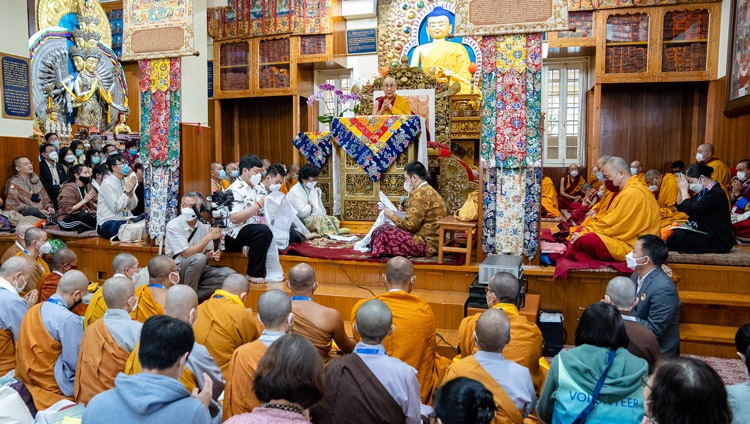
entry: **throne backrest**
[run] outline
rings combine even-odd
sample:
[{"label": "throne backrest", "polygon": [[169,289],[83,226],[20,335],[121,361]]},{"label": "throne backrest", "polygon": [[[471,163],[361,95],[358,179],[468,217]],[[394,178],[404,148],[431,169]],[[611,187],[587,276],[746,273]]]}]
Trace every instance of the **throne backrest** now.
[{"label": "throne backrest", "polygon": [[[397,94],[409,101],[410,108],[413,114],[420,116],[425,119],[426,125],[430,135],[435,135],[435,89],[404,89],[397,91]],[[373,94],[373,110],[377,109],[377,99],[384,95],[383,90],[376,90]]]}]

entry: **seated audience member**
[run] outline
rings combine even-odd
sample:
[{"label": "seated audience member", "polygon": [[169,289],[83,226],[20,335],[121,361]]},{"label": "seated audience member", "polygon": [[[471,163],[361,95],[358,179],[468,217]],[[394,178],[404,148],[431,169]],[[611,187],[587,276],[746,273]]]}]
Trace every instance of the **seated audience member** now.
[{"label": "seated audience member", "polygon": [[47,263],[42,257],[51,251],[52,247],[47,240],[48,237],[46,232],[40,228],[32,227],[26,230],[25,237],[26,246],[24,250],[15,255],[27,260],[32,267],[32,275],[28,282],[28,289],[31,290],[37,289],[41,281],[51,272]]},{"label": "seated audience member", "polygon": [[96,229],[97,191],[91,186],[91,169],[84,165],[76,165],[71,170],[68,182],[62,185],[58,199],[58,214],[59,226],[64,230],[82,232]]},{"label": "seated audience member", "polygon": [[606,293],[604,297],[604,302],[611,304],[618,308],[622,316],[629,341],[627,348],[629,352],[638,357],[645,359],[648,363],[650,372],[655,369],[656,362],[660,354],[660,347],[658,341],[652,331],[647,328],[642,324],[638,322],[637,318],[632,315],[632,308],[637,302],[635,283],[627,277],[619,276],[610,280],[606,288]]},{"label": "seated audience member", "polygon": [[[184,365],[184,369],[179,379],[188,391],[193,392],[197,389],[201,391],[208,387],[212,388],[211,399],[208,407],[213,423],[221,423],[221,405],[218,399],[224,389],[225,383],[220,369],[205,347],[194,340],[193,347]],[[190,287],[177,285],[169,289],[166,298],[166,304],[164,308],[164,315],[179,319],[192,327],[197,318],[198,297]],[[138,352],[140,347],[137,345],[127,360],[124,373],[130,375],[139,373],[141,369]]]},{"label": "seated audience member", "polygon": [[138,152],[139,145],[138,147],[139,142],[136,140],[126,140],[125,143],[125,149],[122,155],[123,158],[128,164],[131,168],[135,166],[136,163],[140,163],[139,150]]},{"label": "seated audience member", "polygon": [[137,307],[137,299],[134,294],[133,282],[123,277],[115,277],[106,281],[101,289],[105,301],[108,307],[103,319],[87,327],[84,332],[79,353],[74,388],[75,402],[87,404],[95,395],[115,387],[115,377],[124,371],[126,362],[129,356],[134,349],[140,338],[141,329],[143,324],[131,319],[130,312]]},{"label": "seated audience member", "polygon": [[678,356],[680,343],[679,328],[680,302],[676,287],[669,276],[663,271],[662,266],[668,258],[668,251],[664,243],[659,237],[651,235],[640,236],[627,260],[629,268],[635,270],[629,278],[637,284],[636,295],[639,300],[633,308],[632,312],[639,322],[653,332],[659,342],[661,353],[667,355]]},{"label": "seated audience member", "polygon": [[[684,228],[677,227],[666,241],[669,250],[690,253],[726,253],[730,251],[735,243],[726,193],[710,176],[712,172],[710,167],[699,164],[691,164],[687,169],[684,174],[678,177],[678,186],[679,190],[676,203],[677,210],[688,215],[688,221]],[[689,190],[695,192],[694,196],[690,197]]]},{"label": "seated audience member", "polygon": [[70,151],[74,154],[75,158],[74,163],[73,161],[73,166],[78,165],[85,165],[85,152],[84,145],[83,141],[79,140],[74,140],[70,145]]},{"label": "seated audience member", "polygon": [[98,151],[91,149],[86,152],[86,158],[83,164],[93,169],[97,165],[102,164],[102,154]]},{"label": "seated audience member", "polygon": [[346,334],[342,317],[337,310],[323,306],[313,301],[312,297],[318,286],[316,279],[315,272],[311,266],[305,263],[300,263],[290,269],[287,285],[291,291],[295,326],[293,332],[308,338],[318,351],[326,364],[331,358],[329,355],[333,340],[344,353],[351,353],[356,344],[355,340]]},{"label": "seated audience member", "polygon": [[[113,260],[113,265],[114,275],[110,278],[123,277],[131,281],[135,287],[138,282],[138,278],[140,274],[140,269],[138,259],[133,255],[126,253],[119,253]],[[106,303],[104,300],[102,290],[98,289],[91,298],[84,318],[84,327],[87,327],[97,320],[103,317],[107,309]]]},{"label": "seated audience member", "polygon": [[221,255],[221,250],[215,244],[222,236],[222,229],[200,221],[198,214],[204,207],[204,198],[199,192],[189,192],[182,197],[180,215],[167,222],[165,238],[165,254],[173,258],[177,265],[180,277],[180,282],[193,288],[201,300],[207,299],[213,292],[221,287],[223,281],[230,275],[236,273],[232,268],[208,265],[209,260],[218,261]]},{"label": "seated audience member", "polygon": [[676,175],[683,173],[685,166],[684,162],[680,160],[673,162],[670,167],[671,168],[671,172]]},{"label": "seated audience member", "polygon": [[573,211],[568,221],[574,224],[581,223],[592,209],[600,200],[599,193],[590,183],[582,184],[582,192],[584,196],[580,203],[573,203],[571,207]]},{"label": "seated audience member", "polygon": [[49,132],[44,135],[45,140],[45,144],[49,144],[53,146],[56,150],[60,148],[60,143],[58,134],[54,132]]},{"label": "seated audience member", "polygon": [[104,156],[102,160],[102,163],[106,163],[107,159],[111,156],[117,154],[119,154],[117,146],[116,146],[112,144],[108,144],[104,145],[103,150]]},{"label": "seated audience member", "polygon": [[298,218],[303,221],[307,229],[312,232],[323,235],[335,235],[341,233],[347,233],[349,230],[340,229],[340,223],[339,219],[333,216],[329,216],[322,202],[322,189],[314,187],[316,186],[320,169],[309,163],[302,165],[299,171],[299,178],[298,183],[291,187],[287,196],[294,208],[296,209]]},{"label": "seated audience member", "polygon": [[272,164],[270,160],[266,158],[263,158],[262,161],[263,166],[262,167],[262,174],[265,178],[266,173],[268,169],[271,165]]},{"label": "seated audience member", "polygon": [[[78,268],[78,257],[74,251],[66,248],[56,251],[52,259],[52,272],[44,277],[40,282],[38,286],[39,294],[39,301],[44,302],[56,293],[59,282],[62,276],[69,271]],[[87,308],[85,304],[80,304],[70,310],[80,316],[84,316]]]},{"label": "seated audience member", "polygon": [[156,423],[183,423],[206,424],[212,422],[208,410],[212,392],[210,380],[201,391],[195,390],[191,394],[178,379],[182,373],[187,359],[191,353],[194,345],[193,331],[187,323],[175,318],[160,315],[151,318],[143,326],[140,337],[139,359],[142,365],[142,371],[135,375],[119,374],[115,379],[115,387],[94,397],[88,404],[82,420],[87,423],[106,422],[112,424],[141,422]]},{"label": "seated audience member", "polygon": [[297,212],[289,200],[287,196],[280,196],[272,195],[272,193],[279,192],[286,172],[282,164],[273,164],[267,169],[266,174],[261,184],[256,186],[259,195],[272,197],[266,197],[266,203],[271,199],[272,204],[265,204],[262,212],[265,218],[265,223],[270,227],[274,233],[274,240],[280,250],[286,249],[290,243],[301,242],[318,237],[320,236],[315,233],[311,233],[297,216]]},{"label": "seated audience member", "polygon": [[218,191],[225,191],[229,187],[230,183],[226,180],[227,176],[226,172],[221,164],[217,162],[213,162],[211,165],[211,193]]},{"label": "seated audience member", "polygon": [[25,290],[27,280],[31,275],[31,268],[27,261],[20,258],[9,258],[0,269],[0,375],[5,375],[16,368],[16,347],[22,322],[29,308],[36,304],[38,299],[38,292],[34,289],[23,297],[18,294]]},{"label": "seated audience member", "polygon": [[522,366],[510,360],[506,359],[502,353],[504,348],[511,339],[511,325],[507,315],[501,311],[494,309],[489,309],[482,313],[476,323],[475,342],[478,351],[472,355],[455,362],[448,368],[444,381],[449,381],[459,377],[466,377],[474,379],[480,382],[493,393],[494,398],[497,408],[495,423],[518,423],[534,411],[536,400],[536,394],[528,368]]},{"label": "seated audience member", "polygon": [[[64,147],[59,150],[59,156],[60,164],[63,165],[67,176],[71,167],[76,165],[76,158],[73,151],[70,147]],[[62,181],[68,180],[66,175],[66,179]]]},{"label": "seated audience member", "polygon": [[39,177],[47,194],[52,202],[54,208],[57,209],[57,199],[61,184],[67,180],[67,165],[58,162],[60,157],[56,148],[50,144],[42,144],[39,149],[41,161],[40,164],[40,172]]},{"label": "seated audience member", "polygon": [[287,194],[292,187],[298,183],[298,180],[300,168],[298,164],[292,164],[287,171],[286,177],[281,187],[280,191]]},{"label": "seated audience member", "polygon": [[[422,402],[429,405],[433,389],[439,385],[451,360],[438,355],[435,336],[436,330],[435,316],[429,304],[411,293],[415,280],[413,264],[407,259],[402,257],[394,257],[387,262],[384,278],[386,293],[374,297],[384,302],[392,312],[394,332],[385,339],[384,344],[388,355],[399,359],[417,370]],[[356,323],[356,315],[359,308],[366,300],[362,300],[355,305],[351,314],[351,321]]]},{"label": "seated audience member", "polygon": [[91,150],[101,152],[103,151],[103,147],[104,145],[103,140],[101,136],[96,134],[94,134],[89,137],[88,141],[90,145]]},{"label": "seated audience member", "polygon": [[604,184],[602,180],[599,179],[599,178],[601,171],[599,166],[592,166],[590,176],[588,181],[592,186],[594,189],[598,191],[600,187]]},{"label": "seated audience member", "polygon": [[224,409],[223,419],[251,411],[260,404],[253,390],[253,383],[258,364],[270,345],[284,335],[290,332],[294,323],[294,318],[292,311],[291,300],[287,294],[280,290],[268,290],[260,296],[258,303],[258,319],[263,326],[263,330],[259,338],[253,342],[242,345],[235,350],[229,363],[228,373],[224,375],[227,381],[223,405]]},{"label": "seated audience member", "polygon": [[468,423],[481,424],[488,424],[493,423],[497,408],[492,393],[488,390],[478,381],[464,377],[459,377],[448,382],[436,389],[434,397],[434,411],[432,415],[437,420],[430,423],[453,424],[464,424]]},{"label": "seated audience member", "polygon": [[31,161],[25,157],[17,157],[13,162],[17,174],[13,176],[6,182],[5,189],[5,210],[8,211],[14,210],[25,216],[34,216],[41,219],[47,219],[55,213],[53,204],[39,177],[33,171],[33,166]]},{"label": "seated audience member", "polygon": [[322,361],[312,345],[306,338],[295,334],[287,334],[280,338],[270,346],[259,362],[254,379],[254,391],[261,404],[250,413],[244,413],[233,417],[226,421],[227,424],[298,423],[309,423],[308,411],[323,399],[325,389],[324,382],[324,369]]},{"label": "seated audience member", "polygon": [[696,155],[696,161],[700,164],[710,167],[712,171],[708,178],[718,183],[726,193],[732,192],[730,184],[731,176],[730,170],[726,164],[718,158],[714,156],[714,146],[710,143],[704,143],[698,147]]},{"label": "seated audience member", "polygon": [[140,161],[134,165],[133,169],[137,182],[135,190],[135,195],[138,201],[137,205],[131,211],[131,215],[135,216],[139,216],[145,212],[145,195],[144,191],[145,183],[145,177],[143,165]]},{"label": "seated audience member", "polygon": [[164,307],[166,300],[168,289],[180,283],[180,275],[175,261],[171,258],[165,255],[159,255],[150,259],[148,263],[149,283],[136,288],[135,295],[139,300],[139,307],[130,313],[133,319],[143,323],[152,316],[164,314]]},{"label": "seated audience member", "polygon": [[597,161],[596,170],[597,168],[597,179],[600,184],[598,197],[601,199],[591,210],[580,224],[580,226],[575,227],[571,227],[570,232],[571,235],[583,228],[591,225],[605,218],[614,199],[618,193],[616,193],[608,189],[604,175],[602,170],[605,163],[613,156],[605,155],[601,155]]},{"label": "seated audience member", "polygon": [[119,229],[130,215],[130,211],[136,207],[138,200],[135,194],[137,179],[132,177],[124,178],[131,173],[131,168],[117,153],[108,157],[107,162],[107,167],[111,175],[103,180],[98,191],[97,216],[97,231],[100,236],[109,239],[117,235]]},{"label": "seated audience member", "polygon": [[226,172],[226,176],[224,180],[226,182],[230,185],[238,178],[240,173],[239,170],[239,162],[231,162],[226,164],[225,164],[224,168]]},{"label": "seated audience member", "polygon": [[225,379],[229,382],[229,363],[235,350],[242,345],[252,342],[259,337],[256,320],[253,318],[252,311],[245,307],[245,301],[249,290],[248,281],[242,274],[235,273],[226,277],[221,288],[216,290],[210,298],[199,305],[197,318],[194,329],[197,342],[205,346],[218,365],[221,369]]},{"label": "seated audience member", "polygon": [[731,186],[730,199],[733,208],[732,212],[736,214],[742,214],[749,210],[750,210],[750,188],[750,159],[743,159],[736,165],[737,175],[731,179]]},{"label": "seated audience member", "polygon": [[[344,356],[327,365],[325,371],[326,393],[322,402],[312,410],[313,421],[320,424],[345,422],[352,417],[363,423],[382,422],[416,424],[421,423],[420,406],[421,408],[420,389],[415,369],[398,359],[387,356],[382,342],[393,330],[391,311],[384,302],[373,299],[364,303],[358,310],[354,331],[360,335],[361,341],[357,344],[353,354]],[[381,384],[360,384],[376,380]]]},{"label": "seated audience member", "polygon": [[226,252],[241,252],[248,257],[246,272],[246,277],[253,283],[261,284],[266,282],[266,260],[270,249],[275,249],[272,232],[268,226],[261,224],[261,213],[265,200],[265,196],[259,196],[255,188],[262,180],[262,163],[256,155],[247,155],[240,158],[240,175],[227,189],[232,192],[234,200],[233,206],[227,221],[228,226],[225,241]]},{"label": "seated audience member", "polygon": [[104,178],[111,174],[107,168],[106,164],[98,164],[93,166],[92,171],[92,182],[91,180],[92,187],[97,190],[97,193],[101,188],[101,184]]},{"label": "seated audience member", "polygon": [[22,381],[31,394],[37,410],[43,410],[63,399],[73,400],[74,385],[79,349],[84,330],[80,317],[69,310],[82,301],[88,285],[88,280],[82,272],[73,270],[65,274],[61,279],[56,293],[46,301],[31,307],[23,319],[16,347],[16,377]]},{"label": "seated audience member", "polygon": [[4,263],[8,259],[12,257],[25,250],[25,233],[28,229],[33,227],[34,225],[28,222],[21,222],[16,225],[15,231],[15,240],[14,244],[9,247],[4,253],[0,262],[0,264]]},{"label": "seated audience member", "polygon": [[[525,316],[520,315],[518,307],[521,287],[519,280],[513,275],[507,272],[498,272],[491,277],[486,288],[486,300],[489,308],[502,310],[510,320],[510,341],[505,347],[503,354],[506,359],[513,361],[526,368],[530,371],[536,392],[540,392],[544,382],[544,377],[539,365],[542,352],[543,340],[541,331],[535,323],[529,322]],[[482,314],[478,313],[474,315],[464,318],[460,324],[458,346],[462,358],[469,357],[477,351],[474,335],[477,321]]]},{"label": "seated audience member", "polygon": [[581,227],[576,233],[571,235],[570,246],[567,256],[575,259],[579,252],[596,260],[624,262],[627,253],[631,251],[638,236],[644,234],[659,234],[659,217],[658,206],[654,197],[645,184],[640,183],[631,177],[627,162],[618,157],[612,157],[603,165],[603,175],[605,179],[605,184],[608,190],[617,194],[609,206],[605,216],[597,216],[595,220],[589,224]]},{"label": "seated audience member", "polygon": [[573,202],[578,202],[583,198],[582,185],[586,183],[586,180],[579,173],[579,167],[573,164],[568,167],[567,173],[560,181],[558,196],[558,202],[560,209],[568,209]]},{"label": "seated audience member", "polygon": [[448,215],[447,208],[444,200],[441,196],[427,181],[427,171],[422,163],[416,161],[408,163],[404,169],[404,187],[409,194],[405,217],[398,217],[394,211],[387,208],[380,213],[375,223],[368,234],[353,247],[360,251],[372,251],[372,257],[391,256],[433,256],[437,253],[438,241],[438,227],[437,222]]},{"label": "seated audience member", "polygon": [[[536,407],[537,416],[544,422],[569,423],[581,417],[588,423],[601,423],[610,422],[639,424],[643,416],[643,389],[640,381],[649,373],[646,361],[631,354],[626,348],[629,341],[621,315],[613,305],[597,302],[586,308],[579,321],[575,336],[575,348],[561,351],[553,360],[545,385]],[[596,384],[603,375],[604,381],[599,392],[595,393]],[[591,404],[595,404],[596,408],[586,408]]]},{"label": "seated audience member", "polygon": [[[659,364],[656,370],[645,384],[644,393],[644,405],[645,413],[652,423],[682,423],[686,424],[713,423],[731,423],[733,415],[728,403],[727,392],[721,378],[713,368],[701,360],[689,357],[682,357],[669,359]],[[746,417],[735,417],[739,422],[743,422]]]},{"label": "seated audience member", "polygon": [[664,174],[654,168],[646,172],[645,177],[645,181],[651,192],[657,194],[657,203],[659,207],[660,221],[660,225],[663,234],[670,227],[687,221],[688,216],[678,210],[676,204],[679,190],[677,183],[678,177],[671,173]]},{"label": "seated audience member", "polygon": [[645,173],[643,172],[643,168],[641,162],[637,160],[630,163],[630,168],[631,176],[636,179],[643,184],[648,186],[645,180]]},{"label": "seated audience member", "polygon": [[[734,418],[733,423],[737,424],[744,423],[750,416],[750,379],[741,383],[726,387],[728,395],[728,402]],[[750,373],[750,322],[740,327],[735,336],[735,343],[738,355]]]},{"label": "seated audience member", "polygon": [[382,82],[382,87],[384,95],[375,99],[376,103],[375,108],[376,110],[375,115],[411,115],[412,113],[410,107],[409,101],[396,93],[398,87],[395,79],[391,76],[386,76]]},{"label": "seated audience member", "polygon": [[542,213],[544,217],[556,218],[560,216],[557,191],[555,189],[554,184],[550,178],[545,175],[542,180],[541,189],[541,201]]}]

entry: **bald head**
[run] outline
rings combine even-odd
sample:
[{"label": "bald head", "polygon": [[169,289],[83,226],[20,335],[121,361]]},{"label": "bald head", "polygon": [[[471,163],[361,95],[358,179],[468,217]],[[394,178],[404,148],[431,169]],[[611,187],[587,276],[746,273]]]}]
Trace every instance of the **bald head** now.
[{"label": "bald head", "polygon": [[81,271],[75,270],[71,270],[63,275],[60,279],[56,293],[61,296],[66,297],[78,291],[81,292],[81,297],[86,291],[89,284],[88,278]]},{"label": "bald head", "polygon": [[14,256],[5,261],[0,269],[0,277],[1,277],[8,281],[12,281],[19,272],[26,278],[30,278],[32,271],[31,264],[25,259],[19,256]]},{"label": "bald head", "polygon": [[302,291],[310,289],[314,285],[316,277],[315,278],[315,273],[312,267],[306,263],[301,263],[291,268],[288,275],[290,288],[295,291]]},{"label": "bald head", "polygon": [[642,169],[642,165],[640,161],[636,160],[630,163],[630,168],[637,170],[639,173]]},{"label": "bald head", "polygon": [[520,293],[520,282],[514,275],[507,272],[498,272],[492,276],[488,284],[488,289],[494,296],[499,303],[507,303],[516,304]]},{"label": "bald head", "polygon": [[167,292],[164,309],[164,314],[184,321],[192,325],[194,317],[191,316],[191,312],[195,311],[198,306],[198,297],[196,293],[190,286],[184,285],[176,285],[169,288]]},{"label": "bald head", "polygon": [[35,227],[31,227],[26,230],[24,239],[27,244],[27,246],[35,241],[39,241],[43,243],[46,240],[47,236],[45,231],[39,228]]},{"label": "bald head", "polygon": [[247,294],[249,290],[249,283],[247,279],[244,275],[238,273],[234,273],[226,277],[221,289],[235,295],[240,296],[243,294]]},{"label": "bald head", "polygon": [[372,299],[361,305],[356,314],[356,330],[360,335],[364,343],[372,345],[380,344],[390,332],[392,328],[392,313],[388,306],[380,300]]},{"label": "bald head", "polygon": [[131,254],[125,253],[121,253],[116,255],[114,259],[112,264],[114,273],[118,274],[125,274],[125,268],[134,268],[138,266],[138,261],[136,257]]},{"label": "bald head", "polygon": [[278,331],[284,331],[289,316],[292,312],[291,299],[284,291],[275,289],[266,291],[259,299],[258,304],[258,315],[267,330]]},{"label": "bald head", "polygon": [[114,277],[105,281],[102,290],[103,297],[108,309],[115,309],[128,310],[128,300],[134,296],[134,283],[130,280],[124,277]]},{"label": "bald head", "polygon": [[72,266],[77,266],[78,260],[76,253],[72,249],[64,248],[59,250],[53,255],[52,268],[56,271],[65,273]]},{"label": "bald head", "polygon": [[482,313],[477,321],[475,332],[476,332],[477,346],[479,350],[491,352],[500,353],[510,340],[510,323],[508,318],[502,310],[496,309],[489,309]]},{"label": "bald head", "polygon": [[382,85],[386,85],[391,84],[396,85],[396,81],[394,77],[390,76],[386,76],[383,80]]},{"label": "bald head", "polygon": [[19,241],[22,246],[26,246],[24,245],[25,239],[25,233],[28,229],[33,227],[34,226],[30,223],[26,222],[21,222],[23,223],[19,223],[16,227],[16,240]]},{"label": "bald head", "polygon": [[600,156],[597,162],[598,167],[601,168],[602,168],[605,163],[613,156],[609,155],[603,155],[601,156]]},{"label": "bald head", "polygon": [[149,275],[152,280],[167,280],[170,273],[177,270],[176,262],[171,258],[165,255],[159,255],[150,259],[148,263],[148,269]]},{"label": "bald head", "polygon": [[386,284],[392,286],[390,287],[404,290],[408,292],[411,291],[412,282],[412,278],[414,275],[414,267],[411,261],[401,256],[397,256],[390,259],[387,263],[385,273]]},{"label": "bald head", "polygon": [[604,167],[608,167],[612,170],[616,172],[627,172],[628,176],[630,174],[629,165],[623,158],[614,156],[616,157],[612,157],[605,162]]},{"label": "bald head", "polygon": [[648,183],[653,183],[655,179],[661,178],[663,176],[662,172],[656,169],[649,169],[645,174],[645,181]]},{"label": "bald head", "polygon": [[610,280],[606,288],[606,294],[612,304],[622,311],[630,311],[634,305],[636,297],[636,285],[629,277],[619,276]]},{"label": "bald head", "polygon": [[703,143],[705,144],[701,144],[698,148],[698,152],[703,154],[704,159],[714,154],[714,146],[710,143]]}]

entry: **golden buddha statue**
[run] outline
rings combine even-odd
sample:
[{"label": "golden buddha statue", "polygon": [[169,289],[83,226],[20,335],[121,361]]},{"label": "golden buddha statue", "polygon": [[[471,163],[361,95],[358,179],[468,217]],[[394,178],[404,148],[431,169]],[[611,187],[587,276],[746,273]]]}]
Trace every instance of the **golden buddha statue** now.
[{"label": "golden buddha statue", "polygon": [[131,128],[126,124],[126,120],[128,116],[128,113],[122,112],[119,115],[119,121],[118,125],[114,129],[114,134],[117,135],[124,134],[128,134],[132,133]]}]

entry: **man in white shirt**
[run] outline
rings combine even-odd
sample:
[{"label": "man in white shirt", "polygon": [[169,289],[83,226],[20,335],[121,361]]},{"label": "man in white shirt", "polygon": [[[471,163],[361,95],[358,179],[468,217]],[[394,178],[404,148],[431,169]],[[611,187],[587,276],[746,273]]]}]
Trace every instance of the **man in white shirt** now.
[{"label": "man in white shirt", "polygon": [[124,178],[132,173],[130,167],[119,154],[112,154],[107,159],[107,166],[111,173],[100,185],[97,208],[97,231],[100,236],[109,239],[116,235],[122,225],[126,223],[132,209],[137,206],[138,200],[135,194],[137,179],[133,176],[123,182]]},{"label": "man in white shirt", "polygon": [[260,196],[267,196],[262,213],[268,226],[272,228],[276,244],[279,249],[285,249],[290,243],[301,242],[318,237],[317,233],[311,233],[299,219],[296,211],[288,198],[280,190],[286,174],[284,167],[280,164],[274,164],[269,166],[262,182],[256,186],[256,190]]},{"label": "man in white shirt", "polygon": [[180,275],[180,282],[193,288],[201,301],[207,299],[216,290],[220,288],[227,276],[236,273],[232,268],[207,265],[210,258],[217,262],[220,258],[221,251],[215,244],[222,236],[222,230],[199,220],[195,210],[200,211],[204,204],[203,196],[197,192],[189,192],[182,197],[180,215],[170,220],[166,226],[165,243],[165,254],[173,258],[177,264]]},{"label": "man in white shirt", "polygon": [[240,175],[228,188],[234,198],[228,218],[225,242],[226,252],[241,252],[248,257],[246,276],[251,283],[261,284],[266,282],[266,258],[270,248],[277,249],[272,245],[273,235],[269,227],[261,223],[262,211],[266,196],[259,195],[255,189],[262,179],[262,162],[256,155],[246,155],[241,158],[239,165]]}]

